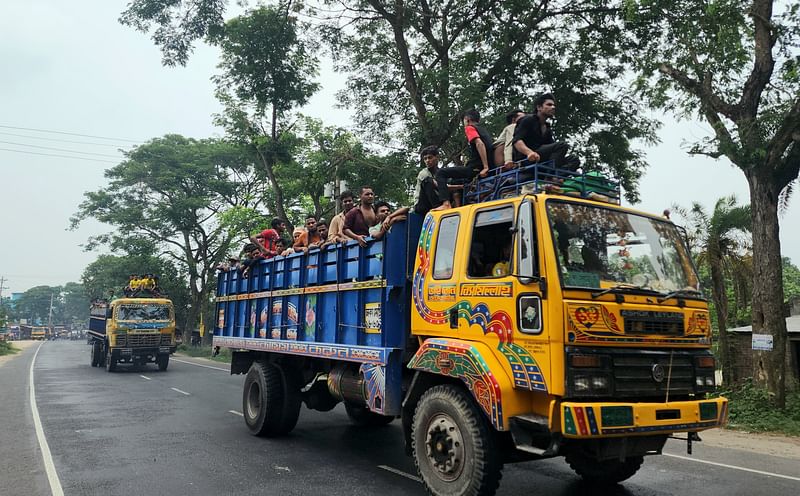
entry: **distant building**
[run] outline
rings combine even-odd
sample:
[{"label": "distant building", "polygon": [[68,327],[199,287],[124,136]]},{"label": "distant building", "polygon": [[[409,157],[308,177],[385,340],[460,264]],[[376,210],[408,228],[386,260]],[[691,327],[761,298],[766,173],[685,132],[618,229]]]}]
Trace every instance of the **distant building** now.
[{"label": "distant building", "polygon": [[[728,332],[731,336],[731,342],[733,350],[733,366],[736,376],[744,378],[753,376],[753,350],[752,325],[728,329]],[[789,362],[795,364],[795,369],[787,372],[787,376],[800,380],[800,298],[789,303],[790,315],[786,320],[788,334],[787,349],[787,354],[794,359]]]}]

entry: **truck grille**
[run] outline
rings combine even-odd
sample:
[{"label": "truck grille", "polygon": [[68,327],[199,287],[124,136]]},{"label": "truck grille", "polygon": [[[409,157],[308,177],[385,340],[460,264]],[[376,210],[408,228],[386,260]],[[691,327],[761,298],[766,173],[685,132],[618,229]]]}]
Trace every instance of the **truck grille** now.
[{"label": "truck grille", "polygon": [[683,335],[684,331],[684,325],[683,314],[678,312],[663,312],[622,310],[621,314],[624,320],[624,326],[625,334]]},{"label": "truck grille", "polygon": [[161,334],[161,346],[170,346],[172,343],[172,336],[168,334]]},{"label": "truck grille", "polygon": [[159,346],[161,339],[161,334],[130,334],[130,332],[127,336],[127,343],[126,347],[134,348],[141,347],[155,347]]},{"label": "truck grille", "polygon": [[[614,382],[616,395],[625,397],[638,396],[658,395],[666,392],[668,383],[670,394],[688,394],[694,392],[694,371],[692,355],[674,354],[672,358],[671,372],[668,382],[667,375],[670,367],[670,353],[656,352],[649,352],[645,355],[640,352],[636,354],[612,354],[613,372]],[[666,374],[661,382],[657,382],[653,377],[652,369],[655,364],[660,364]]]}]

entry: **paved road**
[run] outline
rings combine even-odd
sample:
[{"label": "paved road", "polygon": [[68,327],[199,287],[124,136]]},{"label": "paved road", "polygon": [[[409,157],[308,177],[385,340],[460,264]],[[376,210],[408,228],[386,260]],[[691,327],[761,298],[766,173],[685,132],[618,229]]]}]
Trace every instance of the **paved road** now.
[{"label": "paved road", "polygon": [[[309,495],[420,495],[424,493],[414,476],[413,462],[402,454],[399,424],[368,431],[350,426],[342,408],[326,414],[303,409],[297,428],[287,438],[272,440],[250,437],[240,416],[242,376],[230,376],[224,366],[185,358],[174,359],[166,373],[159,373],[153,364],[139,371],[127,368],[112,374],[89,366],[89,347],[82,342],[47,342],[39,350],[34,369],[36,403],[57,474],[65,495],[121,495],[126,494],[177,495]],[[696,445],[693,460],[685,460],[684,444],[672,440],[665,451],[672,456],[650,457],[635,477],[617,487],[613,495],[800,495],[800,462],[795,459]],[[13,419],[0,433],[0,495],[46,495],[51,493],[31,417],[27,381],[36,346],[0,368],[0,418]],[[498,495],[539,495],[558,496],[599,494],[597,489],[581,483],[562,459],[507,465]],[[701,463],[697,460],[738,467],[734,468]]]}]

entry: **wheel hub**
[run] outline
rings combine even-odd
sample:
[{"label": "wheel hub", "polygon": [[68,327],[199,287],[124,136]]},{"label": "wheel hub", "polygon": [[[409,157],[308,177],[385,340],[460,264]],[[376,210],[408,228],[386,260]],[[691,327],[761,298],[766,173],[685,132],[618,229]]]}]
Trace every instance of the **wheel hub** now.
[{"label": "wheel hub", "polygon": [[260,387],[255,383],[250,385],[248,393],[247,409],[247,413],[249,418],[254,419],[258,416],[261,408],[261,396]]},{"label": "wheel hub", "polygon": [[426,436],[426,447],[427,457],[441,479],[451,481],[459,477],[463,469],[464,455],[464,446],[463,439],[458,426],[448,415],[440,414],[431,419]]}]

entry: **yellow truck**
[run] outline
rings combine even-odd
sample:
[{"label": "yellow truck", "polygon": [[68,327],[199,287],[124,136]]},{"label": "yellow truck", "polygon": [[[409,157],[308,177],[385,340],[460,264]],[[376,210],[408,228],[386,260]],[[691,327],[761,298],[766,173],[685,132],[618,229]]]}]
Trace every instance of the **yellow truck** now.
[{"label": "yellow truck", "polygon": [[167,370],[170,355],[176,350],[175,329],[175,314],[172,302],[165,298],[126,298],[113,299],[110,303],[103,301],[94,301],[90,307],[89,340],[92,347],[91,354],[91,366],[96,367],[105,367],[107,371],[113,372],[119,363],[131,363],[137,367],[154,361],[162,372]]},{"label": "yellow truck", "polygon": [[552,170],[524,194],[524,183],[514,170],[512,182],[490,177],[478,184],[473,203],[395,224],[387,236],[361,247],[354,242],[260,262],[247,279],[232,271],[219,274],[214,345],[233,349],[231,373],[246,374],[243,395],[244,422],[254,435],[283,435],[294,428],[301,403],[325,412],[342,400],[351,419],[359,425],[385,424],[400,416],[408,451],[429,493],[437,495],[478,495],[495,493],[504,463],[562,456],[581,477],[597,483],[617,483],[634,475],[647,455],[660,454],[667,438],[683,432],[689,450],[699,431],[723,425],[727,417],[727,399],[708,395],[716,389],[708,307],[681,231],[670,220],[618,205],[618,190],[598,193],[586,176],[555,182]]}]

